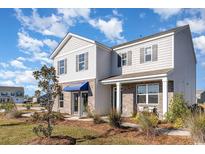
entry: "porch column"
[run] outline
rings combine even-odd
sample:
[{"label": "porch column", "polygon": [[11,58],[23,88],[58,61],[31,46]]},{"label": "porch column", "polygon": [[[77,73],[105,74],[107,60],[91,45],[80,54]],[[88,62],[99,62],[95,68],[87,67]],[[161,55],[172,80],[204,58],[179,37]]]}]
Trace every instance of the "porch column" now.
[{"label": "porch column", "polygon": [[79,91],[78,104],[78,109],[79,117],[83,116],[82,115],[82,100],[81,91]]},{"label": "porch column", "polygon": [[168,81],[167,77],[164,77],[162,80],[162,86],[163,100],[163,117],[164,115],[168,110]]},{"label": "porch column", "polygon": [[118,82],[116,84],[116,111],[119,113],[121,113],[121,84],[122,83]]}]

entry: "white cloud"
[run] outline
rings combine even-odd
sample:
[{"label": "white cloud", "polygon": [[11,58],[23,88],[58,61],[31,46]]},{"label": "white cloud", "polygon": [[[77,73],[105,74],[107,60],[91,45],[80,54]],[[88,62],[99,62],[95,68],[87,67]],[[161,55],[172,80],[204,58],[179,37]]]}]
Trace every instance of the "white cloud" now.
[{"label": "white cloud", "polygon": [[177,21],[177,26],[180,26],[189,24],[192,31],[192,32],[196,33],[200,33],[199,34],[205,31],[205,20],[200,18],[191,18],[193,19],[189,18],[185,18],[185,19]]},{"label": "white cloud", "polygon": [[18,32],[18,47],[22,49],[22,50],[29,51],[40,51],[40,48],[44,46],[43,42],[37,39],[35,39],[29,36],[30,35],[25,32]]},{"label": "white cloud", "polygon": [[159,15],[160,15],[161,19],[162,19],[166,20],[175,15],[179,14],[182,9],[178,8],[154,8],[153,11],[155,13]]},{"label": "white cloud", "polygon": [[121,43],[126,41],[124,37],[122,35],[123,30],[122,25],[123,24],[122,21],[117,18],[111,18],[110,20],[106,21],[102,19],[94,20],[90,20],[90,24],[94,27],[99,29],[110,41],[114,42]]},{"label": "white cloud", "polygon": [[205,54],[205,36],[204,35],[200,35],[202,36],[196,37],[194,38],[193,41],[195,49],[198,49],[199,50],[201,54]]},{"label": "white cloud", "polygon": [[143,19],[143,18],[147,15],[143,12],[139,14],[139,17]]},{"label": "white cloud", "polygon": [[62,14],[63,15],[63,19],[65,19],[67,24],[69,25],[73,25],[73,21],[74,23],[76,18],[81,18],[81,17],[85,19],[89,19],[90,18],[90,14],[91,10],[86,8],[72,8],[68,9],[60,8],[61,9],[57,9],[58,14]]},{"label": "white cloud", "polygon": [[[31,57],[27,58],[28,61],[40,61],[40,62],[45,64],[46,63],[50,64],[52,62],[50,58],[49,59],[49,54],[43,51],[43,47],[47,46],[51,49],[53,49],[55,45],[56,46],[57,46],[57,42],[54,40],[47,39],[43,40],[39,40],[32,37],[27,33],[25,32],[18,32],[18,47],[25,53]],[[21,59],[22,61],[22,58]]]},{"label": "white cloud", "polygon": [[10,63],[10,65],[14,67],[15,68],[22,69],[26,69],[27,67],[23,64],[24,63],[18,60],[12,60]]},{"label": "white cloud", "polygon": [[[48,16],[42,16],[38,13],[37,9],[33,9],[31,15],[25,15],[21,9],[15,9],[17,19],[20,21],[23,27],[33,31],[38,32],[44,35],[50,35],[58,37],[62,37],[66,34],[70,27],[74,26],[79,22],[86,22],[96,28],[100,30],[106,37],[109,41],[120,43],[125,41],[124,37],[121,34],[123,30],[122,27],[122,21],[117,18],[113,17],[111,17],[108,21],[101,19],[99,19],[91,18],[90,13],[91,15],[91,9],[78,9],[74,8],[76,9],[58,9],[56,10],[57,14],[52,14]],[[32,48],[37,48],[42,46],[41,41],[41,43],[35,40],[31,40],[25,45],[29,46],[29,43],[34,41],[34,47]],[[113,15],[116,16],[121,16],[115,8],[113,11]],[[53,47],[55,43],[53,42]],[[23,41],[22,44],[24,43]]]},{"label": "white cloud", "polygon": [[53,48],[57,47],[58,44],[59,43],[54,40],[48,39],[44,39],[46,40],[43,40],[44,45],[45,44],[52,49],[55,49]]},{"label": "white cloud", "polygon": [[79,19],[88,19],[90,15],[90,9],[57,9],[57,14],[52,14],[49,16],[40,16],[40,15],[37,10],[38,9],[34,9],[33,8],[32,13],[30,16],[26,16],[21,9],[15,9],[17,19],[21,22],[22,26],[29,29],[30,30],[40,33],[44,35],[49,35],[59,37],[64,37],[70,27],[70,26],[74,26],[78,18]]},{"label": "white cloud", "polygon": [[29,84],[33,83],[36,83],[36,81],[33,76],[33,71],[29,70],[19,71],[14,71],[0,70],[0,78],[2,79],[11,80],[15,81],[15,85],[16,84],[20,85],[18,84],[31,83]]},{"label": "white cloud", "polygon": [[19,57],[15,60],[23,61],[27,60],[23,57]]},{"label": "white cloud", "polygon": [[37,11],[37,9],[33,9],[32,11],[32,15],[30,16],[26,16],[21,9],[15,9],[17,18],[21,23],[23,27],[28,28],[28,29],[33,31],[38,32],[44,35],[51,35],[59,37],[63,37],[66,34],[67,30],[66,26],[62,23],[61,24],[62,20],[61,17],[57,16],[53,14],[52,14],[49,16],[45,17],[41,17]]},{"label": "white cloud", "polygon": [[5,79],[11,79],[11,78],[15,77],[17,72],[8,70],[6,71],[0,70],[0,78]]},{"label": "white cloud", "polygon": [[36,83],[36,81],[34,77],[33,76],[33,71],[27,70],[25,71],[23,71],[19,73],[17,73],[17,75],[15,79],[15,82],[18,84],[31,83],[29,84],[33,83]]},{"label": "white cloud", "polygon": [[0,81],[0,85],[5,86],[15,86],[15,83],[11,80],[7,80],[5,81]]},{"label": "white cloud", "polygon": [[4,62],[0,62],[0,66],[4,68],[8,68],[9,66],[10,65]]}]

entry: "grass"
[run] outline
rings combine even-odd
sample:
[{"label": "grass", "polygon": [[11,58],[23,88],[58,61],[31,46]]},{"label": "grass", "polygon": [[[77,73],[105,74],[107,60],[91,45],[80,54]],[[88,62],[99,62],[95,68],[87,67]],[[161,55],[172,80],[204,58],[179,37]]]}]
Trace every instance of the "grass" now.
[{"label": "grass", "polygon": [[[96,145],[105,144],[125,144],[123,145],[130,144],[192,144],[191,139],[183,138],[177,138],[165,136],[162,136],[153,140],[154,139],[148,139],[141,135],[137,135],[140,133],[135,130],[118,129],[110,127],[107,123],[101,124],[95,124],[87,122],[71,122],[67,121],[65,122],[61,122],[55,126],[53,135],[67,135],[77,139],[77,144],[92,144],[90,145],[98,144]],[[0,117],[0,145],[9,145],[24,144],[28,144],[37,137],[32,131],[32,129],[36,124],[29,123],[24,119],[8,119]]]}]

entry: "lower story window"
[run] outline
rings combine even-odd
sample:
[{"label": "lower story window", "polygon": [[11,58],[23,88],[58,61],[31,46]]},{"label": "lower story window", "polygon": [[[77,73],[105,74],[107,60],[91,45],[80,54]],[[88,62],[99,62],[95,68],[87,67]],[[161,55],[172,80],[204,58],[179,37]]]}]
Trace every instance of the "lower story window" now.
[{"label": "lower story window", "polygon": [[137,90],[136,88],[137,96],[137,103],[144,104],[157,104],[158,102],[159,97],[158,99],[159,89],[159,84],[157,83],[153,83],[149,84],[137,85]]},{"label": "lower story window", "polygon": [[59,105],[61,108],[64,107],[64,95],[65,94],[61,93],[59,99]]}]

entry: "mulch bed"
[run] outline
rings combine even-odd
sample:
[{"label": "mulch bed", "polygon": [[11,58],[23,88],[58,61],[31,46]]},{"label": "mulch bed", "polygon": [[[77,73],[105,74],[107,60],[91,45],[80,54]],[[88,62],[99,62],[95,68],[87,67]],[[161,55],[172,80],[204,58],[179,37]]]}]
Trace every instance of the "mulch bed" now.
[{"label": "mulch bed", "polygon": [[[138,144],[166,144],[170,145],[174,144],[176,145],[180,144],[183,145],[190,144],[194,144],[192,139],[190,137],[176,136],[160,135],[153,137],[148,137],[142,132],[137,129],[131,128],[114,128],[110,126],[110,125],[106,123],[98,124],[93,124],[93,122],[75,121],[71,121],[67,120],[59,123],[60,124],[74,126],[83,128],[95,131],[100,133],[101,135],[96,138],[106,138],[112,136],[117,136],[127,138],[132,140]],[[160,123],[160,127],[169,128],[173,127],[171,125],[161,124]]]},{"label": "mulch bed", "polygon": [[30,142],[28,143],[31,145],[75,145],[76,143],[76,139],[73,138],[69,136],[53,136],[50,138],[40,137],[36,138]]}]

